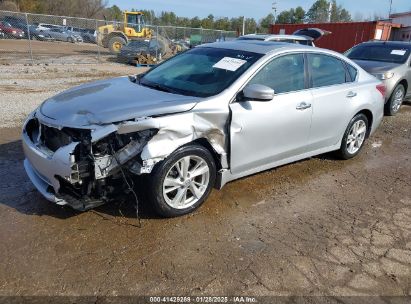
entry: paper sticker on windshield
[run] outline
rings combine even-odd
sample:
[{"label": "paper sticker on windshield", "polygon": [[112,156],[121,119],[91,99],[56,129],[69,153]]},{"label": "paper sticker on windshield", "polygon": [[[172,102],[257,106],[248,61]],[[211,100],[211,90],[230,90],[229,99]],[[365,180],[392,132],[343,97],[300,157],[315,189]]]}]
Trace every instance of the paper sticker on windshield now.
[{"label": "paper sticker on windshield", "polygon": [[406,52],[406,50],[393,50],[392,49],[391,54],[394,55],[404,56]]},{"label": "paper sticker on windshield", "polygon": [[213,66],[215,68],[228,70],[233,72],[237,70],[248,61],[240,59],[228,57],[225,57],[222,59]]}]

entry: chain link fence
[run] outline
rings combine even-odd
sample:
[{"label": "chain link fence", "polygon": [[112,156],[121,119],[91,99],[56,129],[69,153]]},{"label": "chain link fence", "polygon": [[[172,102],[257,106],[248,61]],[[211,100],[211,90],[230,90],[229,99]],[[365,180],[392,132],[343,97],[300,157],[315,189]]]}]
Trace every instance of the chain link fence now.
[{"label": "chain link fence", "polygon": [[[9,64],[20,63],[35,64],[45,63],[49,64],[58,63],[95,63],[104,61],[113,62],[142,63],[156,63],[177,53],[200,44],[218,41],[232,40],[236,38],[236,32],[204,29],[168,26],[158,26],[139,24],[126,24],[118,22],[82,18],[22,13],[6,11],[0,11],[0,64]],[[127,48],[123,48],[119,54],[114,54],[113,49],[128,42]],[[130,38],[132,31],[134,35],[145,33],[142,38]],[[117,33],[118,38],[112,40],[113,32]],[[149,60],[141,60],[145,58]]]}]

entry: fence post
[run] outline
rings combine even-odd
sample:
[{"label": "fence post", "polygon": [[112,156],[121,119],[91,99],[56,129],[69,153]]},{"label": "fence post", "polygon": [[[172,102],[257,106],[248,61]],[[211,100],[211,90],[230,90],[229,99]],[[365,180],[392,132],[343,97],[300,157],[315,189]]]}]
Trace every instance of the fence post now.
[{"label": "fence post", "polygon": [[159,45],[158,42],[159,28],[160,27],[156,26],[156,56],[157,64],[159,59],[158,54],[158,49]]},{"label": "fence post", "polygon": [[32,51],[31,37],[30,33],[30,29],[28,21],[28,15],[29,14],[25,13],[25,17],[26,21],[27,31],[29,43],[30,57],[32,65],[34,65],[34,63]]},{"label": "fence post", "polygon": [[98,23],[98,21],[96,18],[95,22],[96,38],[97,52],[98,58],[98,62],[102,61],[100,59],[100,54],[99,39]]}]

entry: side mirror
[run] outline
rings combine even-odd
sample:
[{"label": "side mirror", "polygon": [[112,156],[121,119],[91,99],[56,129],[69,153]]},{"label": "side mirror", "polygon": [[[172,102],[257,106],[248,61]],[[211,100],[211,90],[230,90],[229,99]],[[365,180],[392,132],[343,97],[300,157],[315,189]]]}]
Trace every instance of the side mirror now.
[{"label": "side mirror", "polygon": [[250,84],[252,85],[247,85],[243,90],[243,95],[246,100],[265,101],[271,101],[274,97],[274,90],[267,86],[259,84]]}]

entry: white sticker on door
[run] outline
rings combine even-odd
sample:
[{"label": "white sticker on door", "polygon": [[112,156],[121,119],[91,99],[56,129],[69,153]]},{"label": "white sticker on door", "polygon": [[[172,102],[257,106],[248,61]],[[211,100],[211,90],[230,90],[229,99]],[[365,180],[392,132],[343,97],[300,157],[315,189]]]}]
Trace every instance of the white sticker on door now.
[{"label": "white sticker on door", "polygon": [[392,49],[391,54],[394,55],[404,56],[406,52],[406,50],[393,50]]},{"label": "white sticker on door", "polygon": [[215,68],[222,69],[226,70],[233,71],[233,72],[237,70],[248,61],[240,59],[228,57],[225,57],[222,59],[214,65],[212,66]]}]

